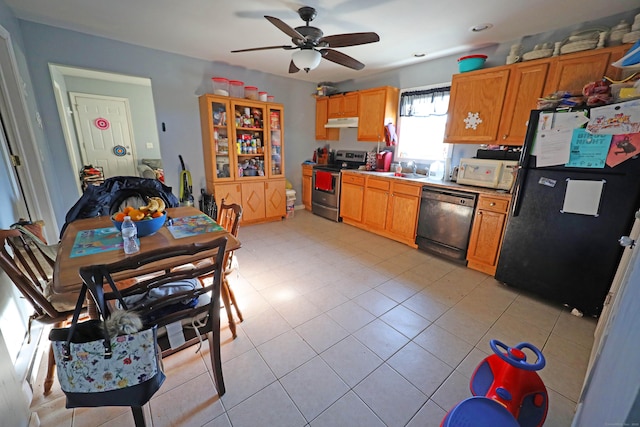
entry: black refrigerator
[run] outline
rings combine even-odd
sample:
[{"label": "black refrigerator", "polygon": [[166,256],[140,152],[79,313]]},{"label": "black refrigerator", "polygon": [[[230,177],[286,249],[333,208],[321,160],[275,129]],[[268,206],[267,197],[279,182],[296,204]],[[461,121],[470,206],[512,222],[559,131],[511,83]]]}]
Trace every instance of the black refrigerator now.
[{"label": "black refrigerator", "polygon": [[538,131],[538,124],[542,111],[534,110],[531,115],[514,187],[512,207],[508,219],[495,277],[499,281],[577,310],[590,317],[599,315],[616,271],[623,250],[618,241],[620,237],[630,233],[635,213],[640,206],[640,159],[629,150],[640,154],[640,147],[629,146],[618,149],[627,159],[613,167],[607,166],[595,168],[569,167],[562,165],[538,167],[539,162],[532,150]]}]

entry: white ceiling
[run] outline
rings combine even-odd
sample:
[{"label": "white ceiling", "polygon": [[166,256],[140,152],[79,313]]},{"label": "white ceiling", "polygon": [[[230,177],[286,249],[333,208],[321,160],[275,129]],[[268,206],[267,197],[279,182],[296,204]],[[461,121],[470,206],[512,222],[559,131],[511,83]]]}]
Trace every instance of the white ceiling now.
[{"label": "white ceiling", "polygon": [[[531,35],[571,26],[639,8],[639,0],[346,0],[303,0],[299,2],[282,0],[4,0],[19,18],[210,61],[217,61],[312,82],[330,81],[339,82],[418,62],[454,54],[463,54],[487,45],[515,40]],[[358,72],[323,59],[318,68],[307,73],[288,74],[291,52],[282,49],[230,54],[230,50],[279,45],[291,45],[291,39],[265,19],[264,14],[277,17],[292,27],[305,25],[296,12],[300,6],[311,6],[317,9],[318,15],[311,25],[320,28],[327,35],[355,32],[377,32],[381,40],[377,43],[336,49],[366,64],[365,68]],[[471,32],[469,28],[483,23],[492,23],[494,28],[478,33]],[[427,53],[424,58],[413,58],[414,53]]]}]

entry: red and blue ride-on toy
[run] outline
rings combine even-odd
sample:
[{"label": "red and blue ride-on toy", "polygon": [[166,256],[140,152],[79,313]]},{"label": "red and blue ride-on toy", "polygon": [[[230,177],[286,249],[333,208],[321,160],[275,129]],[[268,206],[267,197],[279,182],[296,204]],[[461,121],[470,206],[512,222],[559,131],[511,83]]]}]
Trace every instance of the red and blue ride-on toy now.
[{"label": "red and blue ride-on toy", "polygon": [[[452,409],[443,420],[441,427],[449,427],[473,425],[477,427],[541,427],[545,421],[548,409],[548,396],[546,388],[536,371],[543,369],[546,362],[540,350],[531,344],[525,342],[509,347],[497,340],[491,340],[490,345],[495,354],[484,359],[475,370],[470,381],[471,393],[475,396],[461,402]],[[534,363],[527,362],[527,357],[523,349],[528,349],[536,355],[537,359]]]}]

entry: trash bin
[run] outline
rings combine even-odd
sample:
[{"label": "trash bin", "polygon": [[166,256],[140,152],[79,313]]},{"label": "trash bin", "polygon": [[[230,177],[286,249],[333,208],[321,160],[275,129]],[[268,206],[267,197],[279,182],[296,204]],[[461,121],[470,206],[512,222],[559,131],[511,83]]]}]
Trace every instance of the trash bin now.
[{"label": "trash bin", "polygon": [[286,192],[286,214],[287,218],[292,218],[294,215],[296,196],[296,191],[292,189],[287,189]]}]

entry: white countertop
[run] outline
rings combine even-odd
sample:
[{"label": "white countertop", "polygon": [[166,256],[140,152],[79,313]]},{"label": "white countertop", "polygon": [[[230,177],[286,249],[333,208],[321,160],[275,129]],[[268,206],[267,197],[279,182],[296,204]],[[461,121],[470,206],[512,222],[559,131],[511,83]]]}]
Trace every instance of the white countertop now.
[{"label": "white countertop", "polygon": [[432,179],[424,175],[408,173],[403,176],[395,176],[394,172],[383,172],[354,170],[347,170],[342,172],[358,174],[374,177],[380,177],[395,180],[407,181],[435,187],[446,188],[459,191],[464,191],[477,194],[484,194],[496,196],[500,196],[506,198],[510,198],[511,194],[503,190],[498,190],[487,188],[459,184],[453,181]]}]

